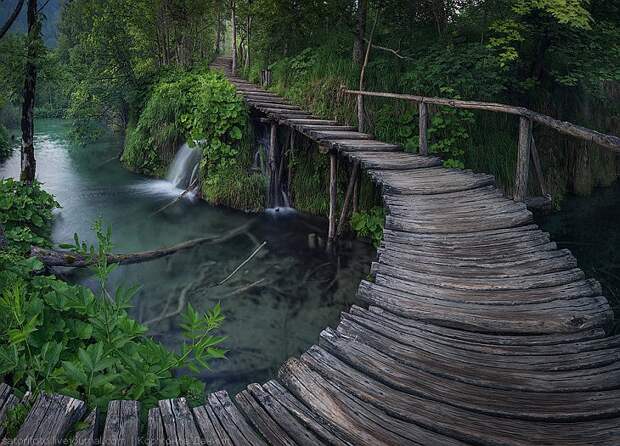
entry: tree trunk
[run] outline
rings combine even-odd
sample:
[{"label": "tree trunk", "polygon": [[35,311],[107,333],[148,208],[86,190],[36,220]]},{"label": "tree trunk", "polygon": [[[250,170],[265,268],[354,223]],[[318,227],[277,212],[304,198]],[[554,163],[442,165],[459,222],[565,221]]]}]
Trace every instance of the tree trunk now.
[{"label": "tree trunk", "polygon": [[353,61],[358,66],[362,65],[364,58],[364,44],[366,25],[367,20],[368,0],[357,0],[358,5],[356,15],[356,29],[353,53]]},{"label": "tree trunk", "polygon": [[21,181],[28,183],[32,183],[35,179],[36,169],[36,162],[34,154],[34,144],[33,140],[34,126],[34,109],[37,71],[36,66],[37,49],[39,44],[40,26],[38,19],[37,6],[37,0],[28,0],[27,16],[28,24],[27,53],[27,60],[25,66],[25,73],[21,127],[22,131],[21,164]]},{"label": "tree trunk", "polygon": [[217,23],[216,44],[216,54],[219,55],[221,51],[222,28],[222,20],[221,15],[218,11],[217,19]]},{"label": "tree trunk", "polygon": [[236,18],[236,14],[235,1],[233,0],[231,3],[232,25],[232,73],[234,77],[236,75],[237,65],[237,35]]}]

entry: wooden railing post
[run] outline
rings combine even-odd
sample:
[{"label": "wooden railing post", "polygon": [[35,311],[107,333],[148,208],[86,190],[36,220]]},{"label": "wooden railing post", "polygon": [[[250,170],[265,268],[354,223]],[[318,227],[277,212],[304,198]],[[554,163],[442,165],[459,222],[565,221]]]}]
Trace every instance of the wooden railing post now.
[{"label": "wooden railing post", "polygon": [[520,119],[519,133],[518,152],[515,179],[513,200],[520,202],[524,202],[527,196],[527,191],[529,171],[529,166],[531,150],[532,127],[532,123],[531,119],[522,116]]},{"label": "wooden railing post", "polygon": [[428,155],[428,105],[424,102],[420,102],[419,105],[419,153],[422,155]]},{"label": "wooden railing post", "polygon": [[329,208],[329,221],[328,242],[327,246],[328,250],[332,250],[335,239],[337,227],[336,217],[337,209],[337,155],[331,151],[330,156],[330,182],[329,193],[330,197]]},{"label": "wooden railing post", "polygon": [[358,131],[362,133],[366,131],[365,115],[364,106],[364,98],[361,94],[357,96],[357,105],[358,127]]}]

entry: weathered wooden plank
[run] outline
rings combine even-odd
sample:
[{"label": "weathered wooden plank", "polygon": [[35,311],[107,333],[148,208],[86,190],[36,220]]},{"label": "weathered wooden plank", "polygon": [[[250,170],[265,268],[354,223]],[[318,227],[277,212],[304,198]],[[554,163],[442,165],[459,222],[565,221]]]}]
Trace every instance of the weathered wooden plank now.
[{"label": "weathered wooden plank", "polygon": [[147,446],[166,446],[167,442],[162,418],[161,413],[159,407],[154,407],[149,410],[148,418],[147,437]]},{"label": "weathered wooden plank", "polygon": [[280,425],[284,427],[296,444],[303,446],[311,446],[324,444],[314,434],[299,423],[291,413],[259,385],[252,385],[247,388],[250,393],[271,416],[272,418],[277,420]]},{"label": "weathered wooden plank", "polygon": [[317,375],[308,373],[308,369],[299,360],[291,359],[280,369],[279,376],[289,390],[318,413],[353,444],[384,445],[445,445],[456,446],[464,443],[435,433],[392,417],[382,411],[366,405],[354,395],[342,393],[330,383],[322,379]]},{"label": "weathered wooden plank", "polygon": [[432,167],[425,169],[414,169],[406,171],[380,170],[369,170],[368,173],[373,179],[383,185],[384,192],[388,194],[414,195],[418,194],[423,195],[430,195],[461,191],[478,188],[494,184],[495,180],[493,176],[484,174],[470,174],[464,171],[460,171],[436,167]]},{"label": "weathered wooden plank", "polygon": [[371,271],[375,274],[382,274],[414,282],[418,282],[458,290],[482,291],[483,290],[518,290],[542,288],[565,285],[574,282],[584,280],[584,274],[582,270],[576,268],[564,271],[546,274],[534,274],[518,278],[459,278],[454,276],[432,275],[412,271],[375,262],[372,265]]},{"label": "weathered wooden plank", "polygon": [[[537,344],[524,345],[500,344],[488,344],[483,336],[479,340],[470,332],[466,333],[455,330],[443,332],[435,326],[433,331],[423,324],[414,325],[410,319],[403,324],[398,316],[364,309],[353,305],[348,313],[342,313],[342,322],[352,322],[391,339],[397,343],[425,348],[429,345],[439,344],[466,356],[471,352],[492,355],[501,363],[505,357],[516,366],[523,364],[532,364],[534,368],[540,367],[544,370],[576,370],[600,367],[618,362],[617,352],[620,347],[620,336],[566,343],[541,345]],[[536,341],[539,336],[521,336]]]},{"label": "weathered wooden plank", "polygon": [[238,405],[253,425],[262,435],[266,439],[270,445],[277,446],[295,446],[296,444],[279,425],[252,396],[246,389],[234,397]]},{"label": "weathered wooden plank", "polygon": [[434,220],[415,220],[387,215],[385,224],[388,229],[415,233],[436,234],[466,232],[471,232],[477,229],[484,230],[490,230],[510,228],[531,223],[533,220],[532,214],[528,211],[521,211],[506,213],[502,213],[492,216],[451,216],[449,214]]},{"label": "weathered wooden plank", "polygon": [[598,328],[579,332],[567,333],[539,334],[525,336],[521,335],[510,335],[504,334],[500,336],[493,334],[481,333],[464,331],[404,317],[397,315],[378,306],[370,305],[368,310],[384,319],[392,320],[404,329],[414,328],[429,332],[432,336],[442,336],[449,340],[496,346],[518,346],[526,348],[545,346],[562,346],[596,340],[601,341],[606,334],[604,329]]},{"label": "weathered wooden plank", "polygon": [[566,301],[508,306],[460,303],[410,294],[369,283],[365,283],[358,293],[358,297],[369,304],[379,306],[402,316],[469,331],[477,331],[489,333],[514,334],[564,333],[608,326],[613,316],[607,300],[601,297],[591,297]]},{"label": "weathered wooden plank", "polygon": [[584,421],[599,418],[619,417],[620,413],[618,402],[620,398],[620,390],[616,389],[603,392],[590,391],[586,392],[542,392],[522,391],[487,388],[445,378],[393,360],[387,355],[352,338],[345,338],[332,331],[329,337],[322,337],[325,342],[322,347],[330,353],[365,374],[395,389],[434,400],[438,400],[471,411],[497,416],[526,420],[555,422]]},{"label": "weathered wooden plank", "polygon": [[325,140],[333,141],[338,140],[369,140],[373,137],[367,134],[353,131],[330,131],[314,130],[310,130],[306,132],[311,135],[313,139],[321,142]]},{"label": "weathered wooden plank", "polygon": [[359,151],[370,152],[399,152],[403,149],[400,146],[367,139],[330,139],[321,141],[321,143],[326,145],[335,150],[346,152],[355,152]]},{"label": "weathered wooden plank", "polygon": [[4,383],[0,383],[0,441],[4,436],[5,428],[4,422],[7,416],[8,411],[12,409],[16,405],[19,403],[19,399],[13,394],[13,389],[8,385]]},{"label": "weathered wooden plank", "polygon": [[264,390],[266,391],[277,401],[299,420],[302,424],[313,432],[327,444],[335,446],[351,446],[351,443],[339,436],[335,430],[331,429],[329,424],[297,399],[277,381],[273,380],[263,385]]},{"label": "weathered wooden plank", "polygon": [[75,436],[72,444],[76,446],[96,446],[98,442],[99,426],[99,413],[97,409],[93,409],[89,414],[84,420],[85,428],[80,430],[75,433]]},{"label": "weathered wooden plank", "polygon": [[207,446],[235,446],[222,426],[220,422],[209,405],[204,405],[193,409],[193,413],[196,420],[196,423],[202,434]]},{"label": "weathered wooden plank", "polygon": [[285,122],[291,125],[324,125],[333,126],[338,124],[337,121],[320,119],[290,119]]},{"label": "weathered wooden plank", "polygon": [[463,260],[456,258],[443,258],[430,255],[413,255],[390,249],[386,249],[381,252],[379,259],[381,263],[417,272],[434,273],[447,276],[455,275],[459,277],[477,277],[481,278],[492,277],[519,277],[530,274],[533,270],[543,274],[573,269],[577,267],[577,262],[570,252],[564,250],[544,251],[512,258],[485,261],[484,259],[468,260]]},{"label": "weathered wooden plank", "polygon": [[369,169],[392,170],[405,170],[430,167],[436,167],[442,164],[441,159],[434,157],[425,157],[406,153],[394,152],[389,152],[355,151],[353,152],[343,152],[349,157],[360,162],[363,167]]},{"label": "weathered wooden plank", "polygon": [[496,417],[467,411],[441,402],[423,398],[393,389],[363,374],[321,349],[312,348],[302,356],[303,362],[343,392],[350,392],[367,403],[371,404],[393,416],[465,442],[469,444],[527,446],[534,444],[556,444],[560,445],[577,444],[603,444],[612,445],[610,431],[616,433],[620,431],[620,425],[614,425],[614,421],[601,423],[597,421],[565,424],[553,423],[541,423]]},{"label": "weathered wooden plank", "polygon": [[[410,280],[404,280],[390,275],[376,274],[374,283],[379,286],[409,294],[473,304],[500,305],[526,305],[532,303],[552,302],[558,300],[568,300],[600,296],[600,287],[591,280],[585,280],[568,283],[560,286],[521,290],[478,290],[474,292],[467,290],[456,290],[427,283],[423,283]],[[360,285],[366,287],[366,281]]]},{"label": "weathered wooden plank", "polygon": [[267,108],[275,110],[288,111],[300,111],[301,109],[297,106],[292,105],[288,104],[269,102],[269,101],[256,100],[252,100],[246,99],[247,102],[252,106],[258,108]]},{"label": "weathered wooden plank", "polygon": [[265,443],[248,424],[242,415],[233,404],[226,391],[220,391],[208,396],[208,401],[209,405],[232,441],[237,446],[263,446]]},{"label": "weathered wooden plank", "polygon": [[[352,320],[344,319],[337,328],[337,332],[344,337],[351,337],[403,363],[449,379],[456,380],[483,387],[511,390],[546,392],[602,391],[615,388],[620,380],[620,349],[608,350],[608,358],[595,355],[593,362],[589,358],[581,359],[582,354],[572,355],[559,359],[554,355],[544,356],[504,356],[488,350],[482,351],[463,350],[446,344],[430,341],[424,338],[405,339],[401,336],[395,336],[393,332],[388,336],[382,335],[386,331],[376,325],[374,331]],[[324,335],[331,336],[330,330],[324,331]]]},{"label": "weathered wooden plank", "polygon": [[14,444],[35,444],[58,445],[63,444],[66,436],[69,431],[76,422],[81,419],[86,410],[86,406],[84,402],[73,398],[57,395],[51,395],[41,394],[37,399],[13,441]]},{"label": "weathered wooden plank", "polygon": [[139,443],[139,419],[140,403],[136,401],[111,401],[108,406],[108,411],[102,438],[102,444],[105,446],[137,446]]},{"label": "weathered wooden plank", "polygon": [[159,401],[158,406],[160,411],[167,444],[177,446],[187,445],[190,446],[202,445],[203,443],[193,418],[189,407],[185,398],[179,398],[179,399]]}]

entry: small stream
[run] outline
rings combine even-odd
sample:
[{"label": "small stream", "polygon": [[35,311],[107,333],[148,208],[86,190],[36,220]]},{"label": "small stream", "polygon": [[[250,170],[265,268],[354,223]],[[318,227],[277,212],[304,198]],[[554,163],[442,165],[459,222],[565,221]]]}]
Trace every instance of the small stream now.
[{"label": "small stream", "polygon": [[[56,216],[53,238],[56,243],[71,242],[74,232],[92,241],[91,224],[99,217],[112,226],[116,252],[132,252],[158,248],[205,236],[222,234],[256,219],[250,233],[220,245],[204,246],[150,263],[121,267],[113,274],[112,284],[142,284],[135,301],[134,317],[143,322],[155,319],[174,310],[181,295],[198,310],[205,310],[220,302],[226,319],[220,333],[226,336],[227,359],[213,363],[213,370],[202,375],[210,390],[225,389],[233,394],[252,382],[263,382],[271,378],[286,359],[299,354],[317,341],[320,330],[337,322],[340,312],[352,304],[360,280],[367,275],[374,252],[367,244],[355,242],[341,251],[338,257],[328,256],[323,250],[310,248],[308,241],[309,234],[326,234],[326,221],[290,213],[267,213],[256,216],[210,206],[201,201],[185,199],[156,214],[183,192],[169,181],[148,179],[124,170],[116,158],[122,143],[112,137],[84,147],[74,147],[68,142],[68,124],[61,120],[38,120],[36,124],[35,142],[38,178],[63,206]],[[181,341],[177,317],[152,324],[151,334],[170,347],[176,348]],[[16,149],[13,157],[0,166],[0,177],[19,176],[19,153]],[[239,266],[263,241],[268,243],[254,259],[222,286],[217,285]],[[95,286],[85,271],[70,272],[70,280]],[[192,180],[184,177],[178,179],[178,185]]]}]

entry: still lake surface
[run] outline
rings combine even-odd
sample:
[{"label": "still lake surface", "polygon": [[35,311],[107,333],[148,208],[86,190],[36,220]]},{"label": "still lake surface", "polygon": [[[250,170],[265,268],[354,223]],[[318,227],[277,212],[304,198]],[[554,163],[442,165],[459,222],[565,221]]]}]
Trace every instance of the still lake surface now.
[{"label": "still lake surface", "polygon": [[[52,237],[55,243],[71,242],[76,231],[84,240],[95,241],[90,227],[97,218],[112,226],[116,252],[132,252],[159,248],[202,237],[222,234],[256,220],[248,234],[220,245],[200,247],[149,263],[121,267],[114,273],[111,284],[142,284],[134,303],[133,316],[143,323],[175,310],[182,295],[198,310],[207,310],[220,301],[226,319],[219,334],[226,336],[227,359],[213,363],[213,369],[201,375],[210,390],[226,389],[233,394],[252,382],[263,382],[273,377],[280,365],[290,357],[299,354],[317,341],[320,330],[337,323],[340,312],[352,304],[360,280],[367,275],[374,252],[367,244],[355,242],[334,257],[308,245],[309,234],[326,234],[325,221],[296,214],[279,215],[272,213],[251,215],[184,199],[160,213],[155,213],[182,193],[166,181],[145,178],[124,170],[116,158],[122,147],[119,139],[109,138],[84,147],[74,146],[69,142],[67,122],[60,120],[37,120],[35,130],[35,138],[38,178],[63,207],[57,213]],[[178,328],[179,318],[169,318],[151,325],[151,335],[174,349],[182,341]],[[13,157],[0,166],[0,177],[19,176],[19,151],[15,150]],[[217,285],[232,272],[263,242],[268,244],[225,285]],[[74,271],[69,275],[70,280],[95,286],[86,271]]]}]

